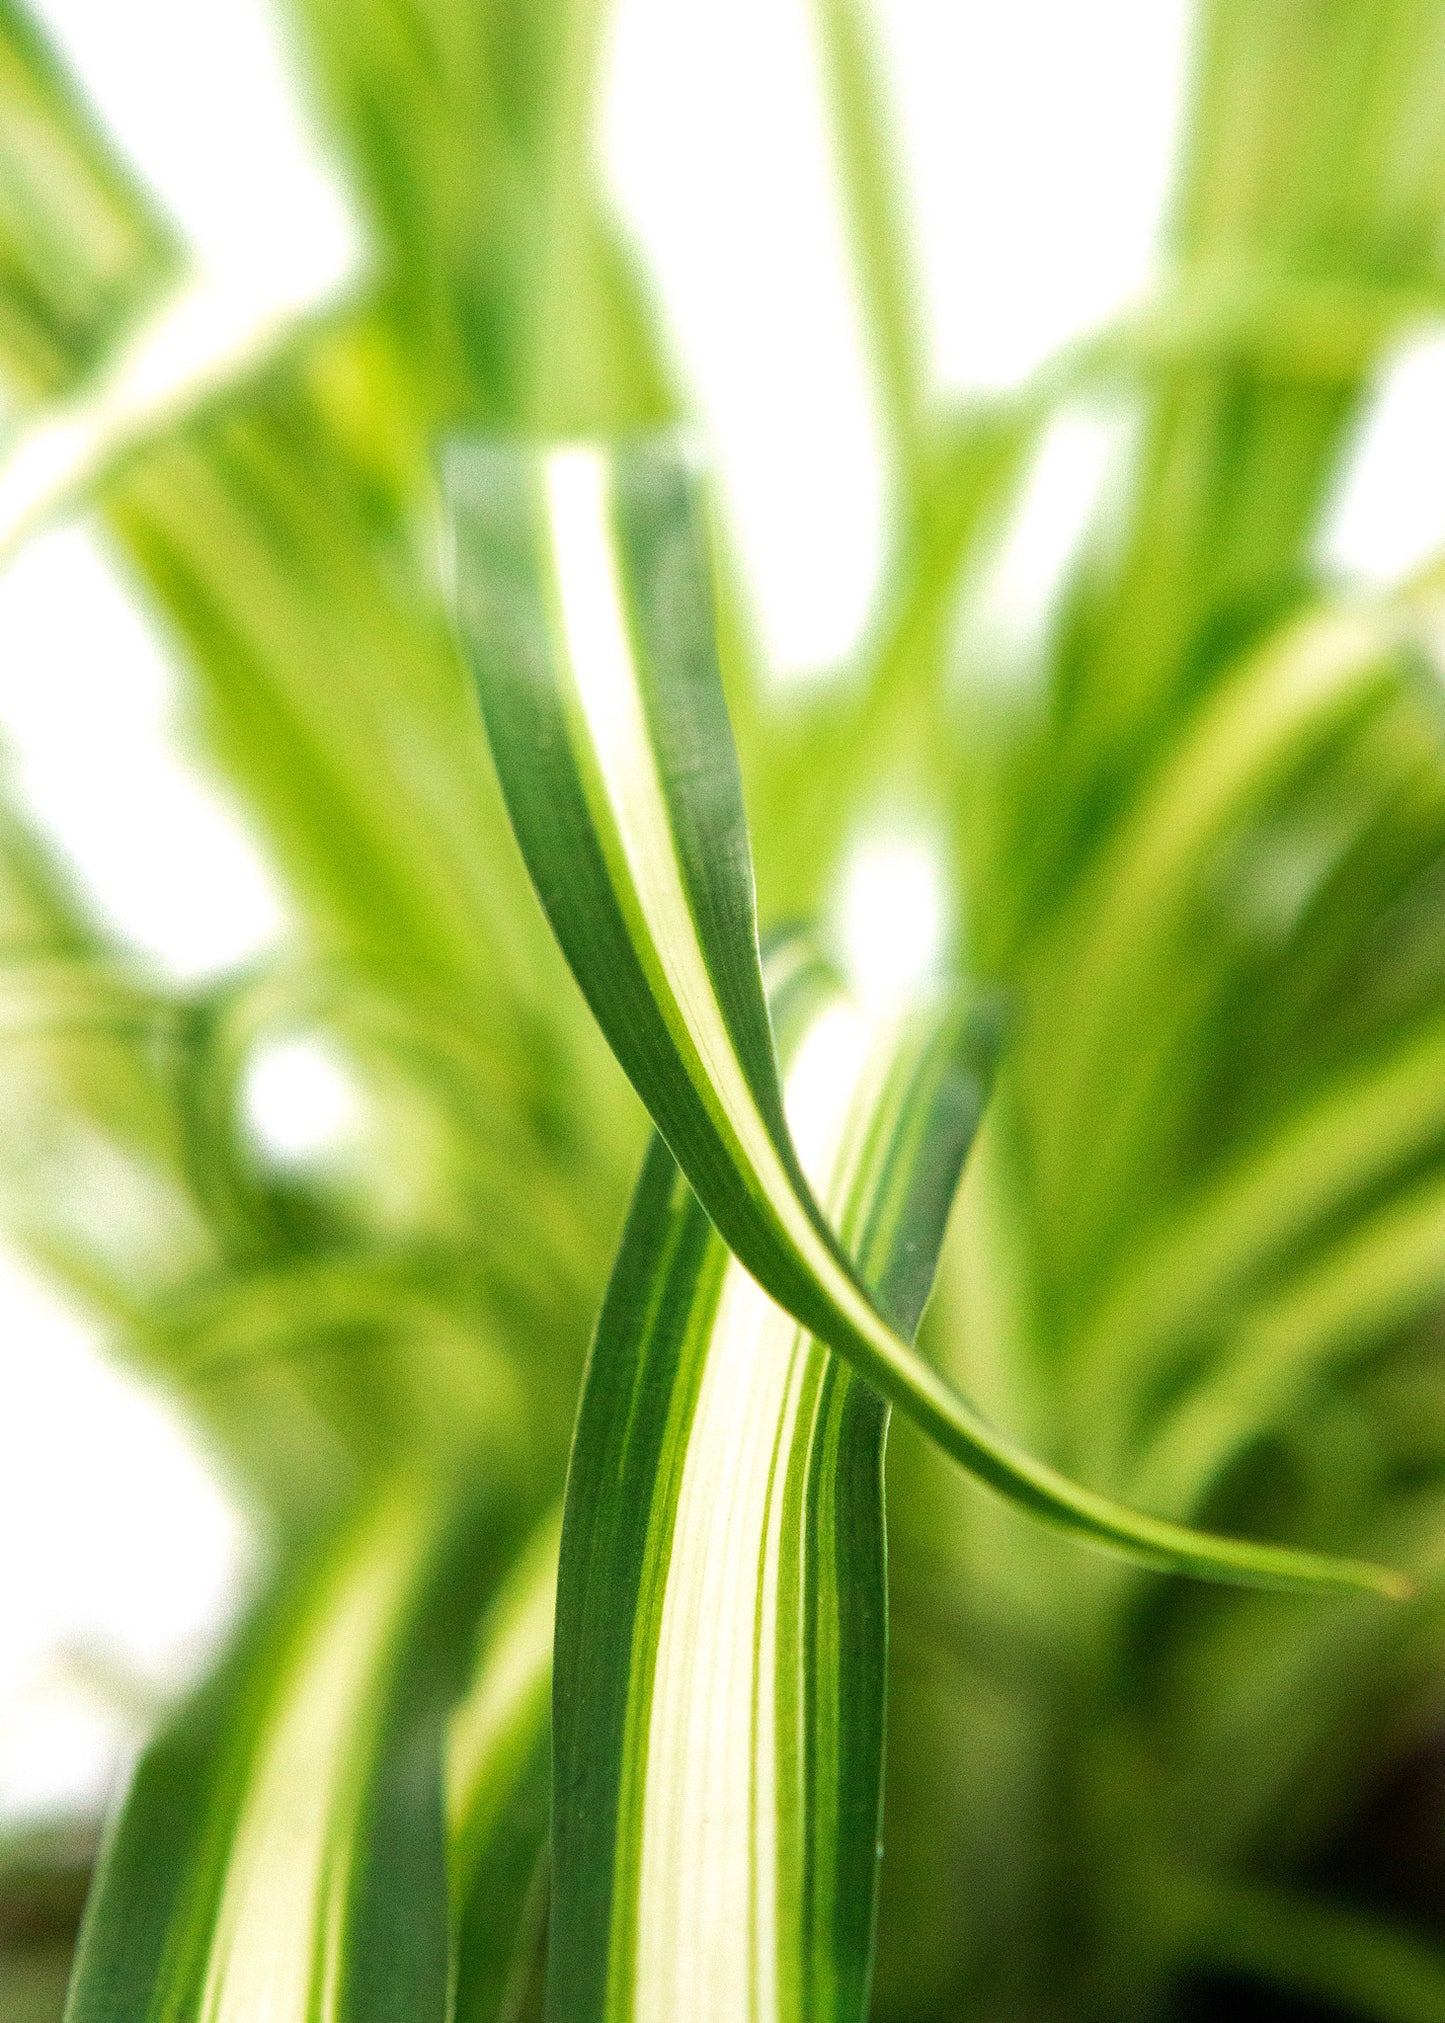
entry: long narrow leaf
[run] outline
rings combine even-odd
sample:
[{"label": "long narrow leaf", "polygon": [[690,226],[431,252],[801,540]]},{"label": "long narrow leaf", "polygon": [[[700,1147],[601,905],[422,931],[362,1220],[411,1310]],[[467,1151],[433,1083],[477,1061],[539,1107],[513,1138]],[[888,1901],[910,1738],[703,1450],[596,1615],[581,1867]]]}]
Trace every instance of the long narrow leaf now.
[{"label": "long narrow leaf", "polygon": [[550,1704],[560,1513],[556,1508],[542,1522],[487,1612],[471,1685],[451,1716],[446,1765],[449,1858],[457,1934],[455,2023],[494,2023],[514,2015],[541,1939],[551,1781]]},{"label": "long narrow leaf", "polygon": [[0,297],[0,372],[7,389],[27,400],[54,396],[98,364],[121,331],[176,264],[176,248],[156,206],[135,188],[30,9],[12,0],[0,0]]},{"label": "long narrow leaf", "polygon": [[863,1288],[808,1187],[786,1127],[758,961],[751,864],[737,768],[716,661],[704,515],[694,474],[670,437],[635,443],[615,456],[581,444],[537,452],[489,443],[459,444],[449,458],[456,598],[512,820],[542,902],[595,1015],[680,1166],[730,1247],[779,1304],[838,1351],[961,1463],[1016,1502],[1090,1540],[1169,1567],[1288,1587],[1335,1583],[1395,1591],[1399,1583],[1379,1569],[1199,1534],[1133,1513],[1072,1482],[991,1427],[916,1354]]},{"label": "long narrow leaf", "polygon": [[447,1578],[458,1542],[445,1501],[429,1488],[401,1482],[386,1489],[305,1569],[292,1575],[260,1610],[232,1657],[171,1724],[143,1758],[99,1872],[81,1937],[66,2023],[396,2023],[445,2023],[448,1996],[447,1895],[442,1797],[442,1734],[466,1609],[457,1583]]},{"label": "long narrow leaf", "polygon": [[[887,1408],[766,1294],[729,1253],[660,1140],[641,1179],[589,1365],[569,1475],[558,1598],[555,1712],[556,1799],[549,2005],[556,2022],[864,2016],[870,1972],[880,1790],[886,1611],[881,1462]],[[790,1054],[788,1105],[807,1168],[874,1282],[911,1332],[922,1306],[962,1156],[979,1108],[979,1084],[962,1074],[946,1020],[869,1021],[787,952],[773,1006]]]}]

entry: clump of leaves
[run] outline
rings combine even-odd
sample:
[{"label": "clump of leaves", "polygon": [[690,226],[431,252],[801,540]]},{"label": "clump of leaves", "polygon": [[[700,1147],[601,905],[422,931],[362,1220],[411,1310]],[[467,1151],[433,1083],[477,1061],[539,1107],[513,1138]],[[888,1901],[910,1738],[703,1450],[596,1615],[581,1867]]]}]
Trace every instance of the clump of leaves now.
[{"label": "clump of leaves", "polygon": [[[307,65],[374,240],[370,281],[224,390],[101,430],[84,390],[166,299],[184,257],[14,0],[0,8],[0,375],[36,432],[59,401],[93,422],[83,467],[120,555],[183,649],[201,727],[288,883],[295,930],[258,971],[187,997],[114,948],[13,811],[0,831],[1,1175],[9,1229],[188,1408],[269,1524],[271,1575],[231,1648],[145,1755],[99,1864],[70,1985],[70,2023],[666,2018],[1161,2019],[1200,1973],[1229,1973],[1391,2023],[1445,2014],[1445,1954],[1310,1869],[1440,1717],[1445,1428],[1437,1403],[1445,1254],[1445,754],[1438,703],[1440,572],[1362,599],[1319,569],[1314,529],[1364,397],[1397,332],[1438,303],[1445,8],[1419,0],[1216,0],[1202,11],[1190,136],[1156,295],[1004,400],[940,410],[922,367],[869,25],[847,0],[818,0],[845,209],[895,452],[895,535],[877,624],[838,681],[783,702],[759,669],[699,477],[677,443],[672,369],[595,181],[590,122],[602,23],[584,0],[292,0]],[[965,926],[936,990],[888,1012],[854,1002],[791,919],[824,911],[846,849],[884,807],[933,834]],[[302,1183],[267,1168],[238,1126],[238,1081],[258,1044],[301,1029],[344,1047],[367,1094],[369,1129],[339,1171]],[[1050,611],[997,623],[1011,535],[1056,431],[1082,406],[1117,421],[1117,475]],[[439,587],[435,470],[443,443],[456,630]]]}]

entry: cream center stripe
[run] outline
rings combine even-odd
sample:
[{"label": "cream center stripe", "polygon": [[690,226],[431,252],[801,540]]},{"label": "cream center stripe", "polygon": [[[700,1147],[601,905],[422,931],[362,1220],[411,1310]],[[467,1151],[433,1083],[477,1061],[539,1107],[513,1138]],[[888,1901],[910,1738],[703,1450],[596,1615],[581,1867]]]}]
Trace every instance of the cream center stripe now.
[{"label": "cream center stripe", "polygon": [[[788,1458],[796,1443],[811,1341],[734,1260],[727,1269],[688,1441],[663,1598],[647,1747],[638,1882],[634,2023],[730,2023],[774,2017],[779,2009],[777,1710],[779,1638],[778,1591],[782,1555],[801,1549],[783,1525]],[[869,1026],[841,1001],[824,1012],[806,1035],[788,1079],[788,1113],[809,1180],[827,1192],[847,1150],[850,1112],[864,1090],[871,1092]]]},{"label": "cream center stripe", "polygon": [[374,1738],[378,1675],[410,1589],[425,1528],[422,1502],[400,1496],[386,1500],[349,1548],[333,1584],[303,1634],[281,1681],[277,1704],[262,1734],[227,1863],[199,2023],[328,2023],[336,2015],[349,1861],[366,1751]]},{"label": "cream center stripe", "polygon": [[611,483],[606,453],[582,445],[553,451],[544,462],[545,491],[568,668],[597,761],[636,897],[653,942],[679,1025],[700,1057],[704,1073],[721,1101],[746,1163],[758,1179],[794,1246],[851,1324],[892,1364],[906,1354],[820,1241],[800,1203],[753,1098],[719,1009],[685,893],[662,784],[646,725],[627,622],[625,595],[611,531]]},{"label": "cream center stripe", "polygon": [[453,1711],[449,1725],[445,1770],[448,1828],[454,1836],[488,1796],[488,1784],[515,1743],[519,1725],[525,1730],[535,1696],[545,1692],[551,1673],[561,1512],[535,1539],[504,1586],[483,1627],[481,1648],[471,1687]]}]

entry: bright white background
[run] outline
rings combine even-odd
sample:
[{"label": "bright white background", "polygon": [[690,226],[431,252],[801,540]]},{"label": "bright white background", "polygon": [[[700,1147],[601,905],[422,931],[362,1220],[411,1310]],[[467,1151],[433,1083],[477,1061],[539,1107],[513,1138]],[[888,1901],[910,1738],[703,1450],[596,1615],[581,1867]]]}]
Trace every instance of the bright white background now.
[{"label": "bright white background", "polygon": [[[836,658],[863,624],[879,559],[886,496],[872,388],[839,222],[805,0],[618,0],[604,150],[617,205],[646,253],[733,506],[767,649],[780,675],[799,677]],[[1187,62],[1187,9],[1177,0],[877,0],[911,188],[929,353],[939,387],[953,391],[1014,383],[1059,341],[1101,320],[1142,288],[1157,235]],[[172,1414],[109,1366],[89,1326],[0,1253],[0,1822],[95,1800],[157,1700],[175,1689],[215,1637],[247,1575],[247,1527]],[[0,577],[0,731],[22,796],[126,937],[177,977],[205,977],[269,945],[284,922],[281,897],[238,817],[178,734],[177,672],[89,527],[59,519],[37,531]],[[104,397],[143,420],[160,383],[224,372],[293,314],[343,288],[362,257],[344,193],[306,114],[265,0],[41,0],[39,8],[125,148],[192,239],[206,288]],[[1338,505],[1327,545],[1340,565],[1368,578],[1393,573],[1445,539],[1445,346],[1431,341],[1402,355]],[[280,1154],[303,1158],[345,1119],[346,1088],[295,1047],[258,1064],[249,1088],[253,1124]],[[1045,452],[1015,544],[1023,582],[1075,522],[1093,456],[1086,429]],[[0,528],[52,498],[85,469],[85,415],[63,430],[0,449]],[[846,929],[859,947],[899,910],[897,861],[861,867]]]}]

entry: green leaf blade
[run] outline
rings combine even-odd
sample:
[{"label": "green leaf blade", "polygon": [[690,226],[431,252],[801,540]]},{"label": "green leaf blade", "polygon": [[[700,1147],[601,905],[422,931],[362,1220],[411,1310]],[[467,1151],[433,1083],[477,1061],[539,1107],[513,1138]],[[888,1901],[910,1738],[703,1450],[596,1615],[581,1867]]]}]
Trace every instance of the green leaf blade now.
[{"label": "green leaf blade", "polygon": [[543,1931],[551,1780],[550,1715],[553,1635],[561,1513],[556,1507],[542,1519],[486,1612],[471,1685],[450,1716],[446,1757],[446,1791],[449,1858],[456,1936],[454,2023],[498,2023],[514,2017],[535,1962]]},{"label": "green leaf blade", "polygon": [[441,1789],[441,1726],[454,1681],[458,1620],[456,1554],[472,1530],[432,1488],[399,1480],[386,1486],[265,1600],[230,1657],[146,1752],[113,1833],[87,1910],[66,2015],[70,2023],[286,2023],[384,2023],[398,2015],[444,2023],[449,1999],[447,1884]]},{"label": "green leaf blade", "polygon": [[[660,1140],[644,1167],[589,1366],[569,1479],[559,1584],[554,1732],[556,1787],[549,2007],[557,2019],[640,2019],[681,2015],[862,2018],[866,2014],[876,1883],[886,1637],[882,1400],[776,1305],[727,1250]],[[939,1023],[871,1023],[783,955],[774,1011],[794,1045],[789,1091],[809,1165],[875,1281],[889,1286],[904,1325],[916,1325],[964,1149],[976,1115],[936,1043]]]},{"label": "green leaf blade", "polygon": [[580,443],[542,451],[484,441],[454,445],[448,460],[457,609],[514,826],[540,899],[599,1024],[720,1234],[769,1293],[986,1484],[1084,1539],[1174,1569],[1287,1588],[1337,1584],[1397,1593],[1401,1583],[1382,1569],[1202,1534],[1135,1514],[1030,1456],[990,1425],[919,1357],[865,1290],[808,1187],[785,1125],[758,960],[750,850],[713,639],[705,522],[696,476],[671,437],[639,440],[614,454]]}]

